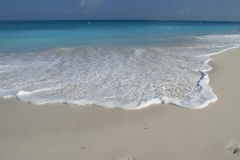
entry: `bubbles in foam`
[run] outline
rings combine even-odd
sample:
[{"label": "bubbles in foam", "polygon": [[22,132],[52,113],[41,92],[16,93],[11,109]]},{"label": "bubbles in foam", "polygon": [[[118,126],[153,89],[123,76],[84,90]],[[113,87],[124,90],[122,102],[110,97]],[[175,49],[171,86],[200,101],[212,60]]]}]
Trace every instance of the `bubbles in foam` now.
[{"label": "bubbles in foam", "polygon": [[[1,78],[1,89],[6,90],[11,90],[26,91],[33,94],[40,99],[44,100],[49,99],[55,101],[60,99],[75,100],[83,100],[95,101],[103,103],[111,103],[120,106],[130,104],[134,102],[140,102],[163,97],[172,97],[176,99],[185,100],[189,99],[193,93],[199,90],[197,83],[201,76],[198,72],[187,68],[193,68],[196,63],[194,59],[161,53],[156,51],[156,49],[144,48],[135,49],[131,48],[121,49],[112,48],[108,47],[104,48],[100,48],[78,47],[80,48],[59,49],[46,52],[39,55],[22,55],[17,60],[11,61],[12,57],[3,57],[5,62],[10,62],[13,64],[2,66],[5,68]],[[25,101],[29,98],[21,98]],[[20,93],[19,97],[24,94]],[[182,64],[188,64],[183,66]]]}]

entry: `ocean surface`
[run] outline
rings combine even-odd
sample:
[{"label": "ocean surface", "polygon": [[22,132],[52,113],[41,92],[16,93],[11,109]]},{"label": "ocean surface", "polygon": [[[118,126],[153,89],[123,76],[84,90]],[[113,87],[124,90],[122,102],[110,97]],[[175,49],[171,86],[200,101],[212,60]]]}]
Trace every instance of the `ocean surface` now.
[{"label": "ocean surface", "polygon": [[217,100],[217,98],[208,84],[209,80],[207,73],[211,68],[208,64],[210,55],[220,53],[231,48],[239,47],[240,43],[240,22],[232,22],[168,21],[0,21],[0,97],[6,98],[17,97],[20,101],[29,102],[34,104],[57,103],[76,104],[80,105],[91,104],[109,108],[136,109],[159,103],[170,103],[182,107],[196,109],[206,107],[209,103]]}]

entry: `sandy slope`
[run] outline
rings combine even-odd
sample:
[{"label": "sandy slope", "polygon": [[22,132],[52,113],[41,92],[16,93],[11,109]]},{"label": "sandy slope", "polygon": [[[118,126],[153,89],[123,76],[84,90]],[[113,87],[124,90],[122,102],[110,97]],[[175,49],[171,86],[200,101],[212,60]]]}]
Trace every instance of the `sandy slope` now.
[{"label": "sandy slope", "polygon": [[240,48],[225,52],[221,54],[212,56],[213,60],[209,64],[214,68],[210,73],[210,84],[213,88],[214,93],[218,96],[218,101],[203,109],[195,110],[182,108],[171,105],[155,105],[143,109],[131,111],[116,109],[107,109],[94,106],[54,105],[33,105],[21,102],[15,99],[6,100],[0,99],[0,159],[5,160],[78,160],[151,160],[157,160],[161,159],[172,160],[204,160],[223,160],[240,159],[240,153],[232,154],[225,150],[231,141],[236,141],[240,142],[240,129],[239,121],[240,107],[239,103],[240,97],[240,74],[239,70],[240,66]]}]

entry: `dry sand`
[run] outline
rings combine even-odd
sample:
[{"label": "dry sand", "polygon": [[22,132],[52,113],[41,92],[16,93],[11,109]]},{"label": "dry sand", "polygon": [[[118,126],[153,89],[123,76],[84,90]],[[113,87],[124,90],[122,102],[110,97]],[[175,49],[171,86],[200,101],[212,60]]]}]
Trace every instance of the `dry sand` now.
[{"label": "dry sand", "polygon": [[118,109],[109,109],[93,106],[81,106],[57,104],[52,105],[36,105],[20,102],[16,99],[12,99],[6,100],[0,99],[0,159],[3,160],[134,160],[157,160],[161,159],[168,160],[225,160],[240,159],[240,153],[228,153],[227,146],[231,151],[238,147],[238,143],[228,146],[230,142],[235,141],[240,142],[240,127],[239,122],[240,106],[238,101],[240,100],[240,73],[238,69],[240,68],[240,49],[236,48],[217,55],[212,56],[213,61],[209,61],[214,70],[209,72],[210,76],[210,84],[213,88],[213,92],[218,96],[217,102],[211,104],[205,108],[197,110],[180,108],[172,105],[155,105],[142,109],[130,111]]}]

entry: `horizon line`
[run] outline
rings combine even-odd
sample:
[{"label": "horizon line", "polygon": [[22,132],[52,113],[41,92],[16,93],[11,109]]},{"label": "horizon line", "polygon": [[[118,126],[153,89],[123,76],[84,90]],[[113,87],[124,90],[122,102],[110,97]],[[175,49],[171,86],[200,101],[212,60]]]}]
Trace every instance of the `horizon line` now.
[{"label": "horizon line", "polygon": [[65,19],[59,19],[47,20],[41,19],[43,20],[36,20],[30,19],[32,20],[27,20],[21,19],[23,20],[0,20],[1,21],[183,21],[188,22],[186,21],[202,22],[240,22],[240,21],[233,21],[217,20],[146,20],[130,19],[73,19],[71,20],[67,19],[69,20]]}]

